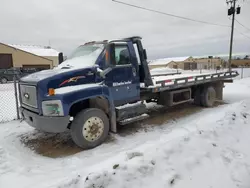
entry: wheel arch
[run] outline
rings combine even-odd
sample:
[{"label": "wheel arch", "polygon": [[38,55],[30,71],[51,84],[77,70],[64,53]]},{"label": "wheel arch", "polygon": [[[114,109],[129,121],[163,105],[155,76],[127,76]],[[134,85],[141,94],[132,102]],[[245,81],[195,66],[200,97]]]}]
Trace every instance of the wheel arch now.
[{"label": "wheel arch", "polygon": [[[94,96],[86,98],[82,98],[77,100],[70,104],[68,110],[69,108],[68,113],[70,116],[74,116],[81,110],[88,108],[98,108],[102,110],[106,113],[108,114],[110,103],[109,97],[101,95],[97,95],[95,96]],[[98,104],[98,102],[100,103],[102,104]]]},{"label": "wheel arch", "polygon": [[[105,95],[97,95],[87,98],[83,98],[76,101],[69,106],[69,109],[68,114],[72,117],[73,117],[78,113],[83,110],[89,108],[97,108],[103,110],[108,117],[110,122],[110,128],[112,132],[117,132],[116,121],[116,117],[114,104],[112,99]],[[69,127],[67,128],[70,128],[70,124]]]},{"label": "wheel arch", "polygon": [[[215,82],[210,82],[202,84],[196,85],[191,87],[192,91],[192,96],[194,95],[196,90],[203,90],[203,89],[211,86],[215,88],[216,90],[220,90],[224,88],[224,82],[222,81],[213,81]],[[222,91],[218,91],[218,93],[220,92]],[[219,94],[222,95],[222,93]]]},{"label": "wheel arch", "polygon": [[223,92],[224,84],[223,80],[219,80],[219,81],[210,82],[208,83],[202,84],[192,87],[192,98],[194,98],[194,101],[196,105],[201,105],[200,95],[202,94],[203,90],[207,89],[209,87],[213,87],[215,89],[216,95],[216,99],[221,101],[222,99],[223,101]]}]

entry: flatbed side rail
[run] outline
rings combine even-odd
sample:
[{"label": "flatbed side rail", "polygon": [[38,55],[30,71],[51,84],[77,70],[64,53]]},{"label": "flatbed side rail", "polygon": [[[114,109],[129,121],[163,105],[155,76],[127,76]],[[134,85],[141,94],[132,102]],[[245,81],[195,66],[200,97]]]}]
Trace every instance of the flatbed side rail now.
[{"label": "flatbed side rail", "polygon": [[151,77],[166,76],[175,75],[179,75],[183,73],[180,72],[176,72],[174,73],[170,73],[156,74],[151,74]]},{"label": "flatbed side rail", "polygon": [[153,92],[157,92],[162,91],[169,89],[173,89],[186,86],[200,84],[218,80],[221,80],[235,77],[239,75],[237,71],[233,71],[229,72],[222,72],[218,73],[210,74],[203,75],[191,76],[180,78],[170,79],[166,80],[156,81],[156,85],[153,89]]}]

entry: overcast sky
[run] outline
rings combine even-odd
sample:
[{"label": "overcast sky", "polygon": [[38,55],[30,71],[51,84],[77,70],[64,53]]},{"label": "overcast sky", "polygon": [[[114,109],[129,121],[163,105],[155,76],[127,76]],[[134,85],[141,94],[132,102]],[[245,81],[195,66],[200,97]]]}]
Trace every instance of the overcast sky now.
[{"label": "overcast sky", "polygon": [[[48,45],[50,40],[51,46],[67,54],[79,45],[88,41],[118,38],[138,35],[143,37],[143,43],[148,52],[149,59],[152,59],[165,57],[226,54],[229,50],[229,46],[230,28],[214,26],[204,24],[196,23],[141,10],[112,2],[112,0],[0,0],[1,4],[0,9],[0,42],[18,44],[25,44]],[[227,6],[224,0],[129,0],[120,0],[153,9],[178,15],[225,25],[230,25],[230,21],[227,16]],[[234,49],[234,53],[242,52],[250,54],[250,33],[243,27],[236,23],[236,28],[243,33],[249,36],[248,39],[235,31]],[[245,1],[241,0],[239,2],[242,6],[242,13],[236,17],[241,23],[250,28],[250,0]]]}]

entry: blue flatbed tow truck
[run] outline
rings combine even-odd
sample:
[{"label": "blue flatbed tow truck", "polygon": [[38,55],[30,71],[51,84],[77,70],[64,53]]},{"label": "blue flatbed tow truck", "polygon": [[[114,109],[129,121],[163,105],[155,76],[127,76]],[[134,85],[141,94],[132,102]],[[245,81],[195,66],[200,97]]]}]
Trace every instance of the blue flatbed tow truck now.
[{"label": "blue flatbed tow truck", "polygon": [[228,72],[218,72],[213,74],[189,75],[182,74],[172,75],[161,75],[151,76],[147,61],[147,56],[146,51],[143,47],[140,37],[125,38],[125,39],[87,43],[78,47],[65,61],[61,61],[58,67],[50,70],[46,70],[35,73],[22,78],[19,83],[19,87],[21,106],[21,112],[24,119],[28,124],[37,129],[47,132],[58,133],[70,130],[73,141],[80,147],[87,149],[96,147],[105,141],[109,132],[117,132],[117,125],[121,124],[123,125],[144,119],[148,116],[145,102],[155,102],[160,105],[171,106],[187,102],[194,101],[195,104],[211,108],[216,100],[222,100],[223,92],[224,82],[232,82],[232,78],[238,76],[238,73],[234,71]]}]

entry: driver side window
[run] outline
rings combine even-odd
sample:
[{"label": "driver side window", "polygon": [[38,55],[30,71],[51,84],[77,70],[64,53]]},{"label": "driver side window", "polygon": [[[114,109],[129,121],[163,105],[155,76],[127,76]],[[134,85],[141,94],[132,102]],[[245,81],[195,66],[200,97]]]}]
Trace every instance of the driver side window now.
[{"label": "driver side window", "polygon": [[130,57],[128,47],[127,45],[116,45],[115,48],[115,64],[118,65],[127,65],[131,64],[130,61]]}]

